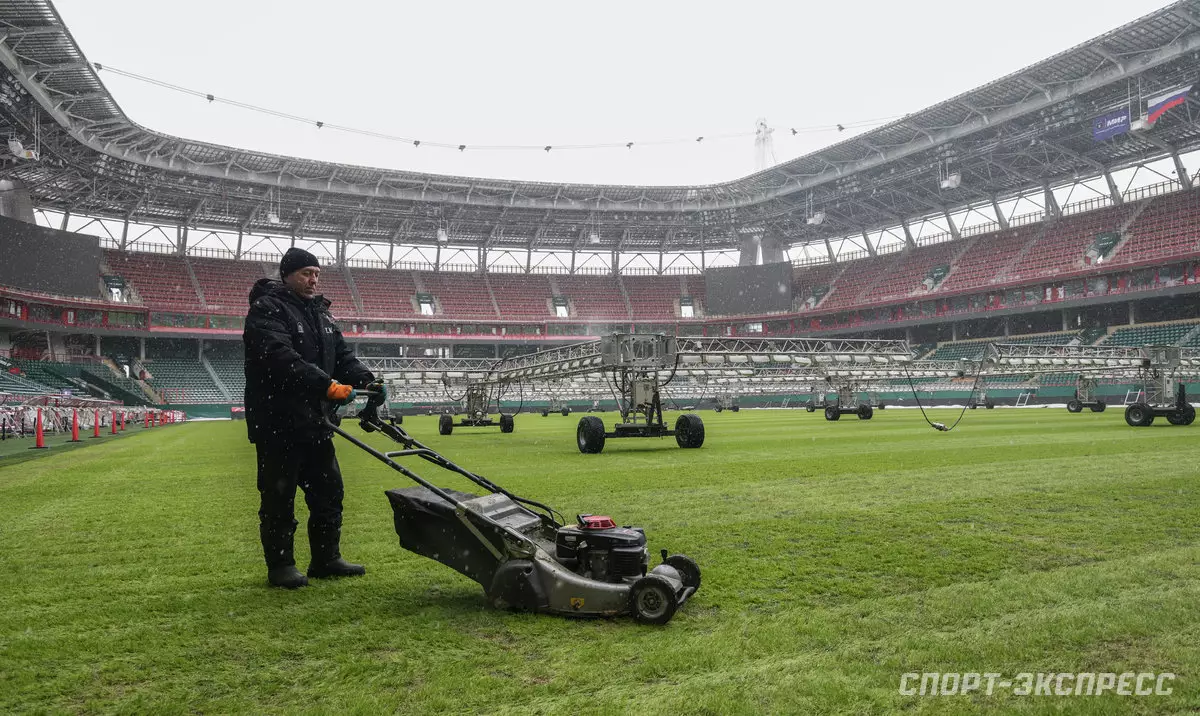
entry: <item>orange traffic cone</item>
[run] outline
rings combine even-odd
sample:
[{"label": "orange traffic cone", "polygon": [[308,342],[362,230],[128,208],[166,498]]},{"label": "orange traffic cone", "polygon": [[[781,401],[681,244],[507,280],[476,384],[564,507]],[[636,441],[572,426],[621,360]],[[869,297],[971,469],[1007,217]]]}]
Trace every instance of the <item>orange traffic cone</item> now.
[{"label": "orange traffic cone", "polygon": [[126,413],[123,411],[121,415],[120,431],[125,431],[126,427]]},{"label": "orange traffic cone", "polygon": [[45,449],[46,447],[44,439],[42,417],[42,412],[41,408],[38,408],[35,427],[35,445],[30,448],[33,449]]},{"label": "orange traffic cone", "polygon": [[94,420],[93,433],[92,438],[97,438],[101,437],[100,432],[100,415],[97,409],[94,413]]},{"label": "orange traffic cone", "polygon": [[70,442],[81,442],[79,435],[79,426],[77,410],[73,409],[72,418],[72,436]]},{"label": "orange traffic cone", "polygon": [[111,424],[111,429],[110,433],[113,435],[117,435],[117,425],[116,416],[115,412],[110,412]]}]

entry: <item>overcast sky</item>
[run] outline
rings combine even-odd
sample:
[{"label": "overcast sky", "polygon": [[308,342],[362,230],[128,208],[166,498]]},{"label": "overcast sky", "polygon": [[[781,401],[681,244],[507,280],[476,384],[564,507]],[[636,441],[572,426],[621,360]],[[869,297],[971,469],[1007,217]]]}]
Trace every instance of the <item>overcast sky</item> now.
[{"label": "overcast sky", "polygon": [[[781,162],[846,138],[832,127],[909,114],[1044,59],[1165,5],[1157,0],[1009,0],[1002,4],[965,0],[825,2],[533,2],[221,0],[188,3],[160,0],[55,0],[58,10],[89,60],[218,96],[339,125],[436,142],[473,145],[635,143],[634,149],[463,152],[355,136],[224,106],[105,72],[99,74],[129,117],[148,128],[189,138],[287,155],[365,165],[457,175],[590,183],[699,184],[731,180],[754,171],[753,136],[694,143],[695,136],[753,132],[756,118],[764,116],[774,129],[774,155]],[[678,145],[637,146],[638,141],[689,138]],[[792,136],[789,128],[825,128]]]}]

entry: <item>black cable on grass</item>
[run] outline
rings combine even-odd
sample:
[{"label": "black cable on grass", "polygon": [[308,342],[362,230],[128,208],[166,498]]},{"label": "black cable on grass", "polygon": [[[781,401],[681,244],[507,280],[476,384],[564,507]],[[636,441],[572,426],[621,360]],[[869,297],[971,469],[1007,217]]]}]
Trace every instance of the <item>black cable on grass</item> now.
[{"label": "black cable on grass", "polygon": [[[934,422],[929,419],[922,404],[921,403],[911,375],[907,369],[907,364],[901,364],[904,370],[915,400],[921,411],[923,417],[930,426],[940,431],[948,432],[954,429],[959,423],[963,417],[969,405],[970,397],[964,406],[958,417],[953,424],[948,427],[939,422]],[[976,390],[983,375],[982,365],[976,376],[971,392],[971,396],[975,395]]]}]

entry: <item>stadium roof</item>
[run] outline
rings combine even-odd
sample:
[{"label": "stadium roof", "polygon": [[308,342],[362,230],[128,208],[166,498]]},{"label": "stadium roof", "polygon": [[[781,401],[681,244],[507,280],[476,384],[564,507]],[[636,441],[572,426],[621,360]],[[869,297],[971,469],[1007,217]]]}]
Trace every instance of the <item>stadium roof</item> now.
[{"label": "stadium roof", "polygon": [[[433,245],[440,227],[455,245],[546,250],[692,251],[736,248],[746,232],[773,232],[792,245],[881,229],[978,205],[1200,148],[1200,110],[1194,98],[1147,129],[1096,142],[1092,135],[1092,119],[1131,103],[1131,87],[1141,93],[1132,106],[1136,118],[1146,97],[1197,83],[1200,65],[1200,0],[1178,2],[1044,61],[889,124],[770,169],[726,183],[701,186],[660,187],[538,183],[405,172],[279,156],[174,137],[141,127],[124,115],[48,0],[0,0],[0,129],[41,151],[38,161],[6,159],[0,177],[23,181],[37,206],[94,216],[238,231]],[[948,171],[961,175],[957,188],[941,189],[940,180]],[[826,215],[820,225],[806,222],[818,210]]]}]

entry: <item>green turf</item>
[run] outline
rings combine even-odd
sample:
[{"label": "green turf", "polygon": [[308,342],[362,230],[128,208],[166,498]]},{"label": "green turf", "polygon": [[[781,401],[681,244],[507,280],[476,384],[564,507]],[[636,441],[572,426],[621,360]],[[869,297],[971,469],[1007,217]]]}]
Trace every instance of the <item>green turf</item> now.
[{"label": "green turf", "polygon": [[[178,425],[10,466],[0,466],[0,712],[281,713],[880,713],[923,711],[1191,713],[1200,708],[1200,495],[1197,489],[1196,428],[1128,428],[1117,411],[1068,415],[1062,410],[972,411],[954,433],[935,433],[915,411],[887,410],[869,422],[790,411],[703,414],[709,439],[701,450],[678,450],[672,440],[613,440],[601,455],[580,455],[573,440],[576,417],[521,415],[511,436],[494,429],[461,429],[439,438],[433,418],[409,418],[404,427],[465,465],[567,513],[598,512],[647,528],[653,555],[662,547],[692,555],[704,570],[702,590],[666,627],[642,627],[627,619],[585,621],[493,611],[478,586],[450,569],[399,549],[384,489],[407,483],[346,443],[338,447],[346,482],[345,554],[369,565],[366,578],[319,583],[295,593],[267,589],[259,550],[252,452],[240,423]],[[932,672],[1175,672],[1172,696],[1016,697],[1008,690],[967,697],[907,697],[897,693],[901,673]],[[301,527],[296,559],[308,561]]]}]

